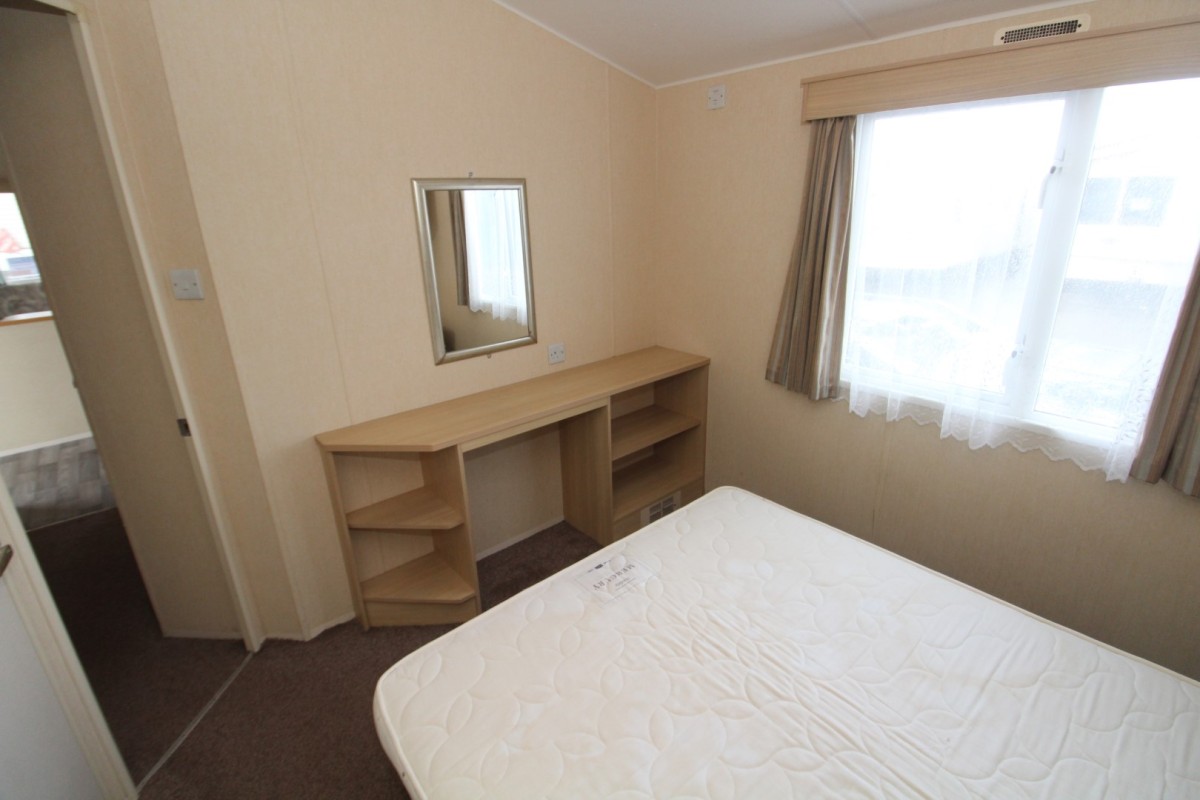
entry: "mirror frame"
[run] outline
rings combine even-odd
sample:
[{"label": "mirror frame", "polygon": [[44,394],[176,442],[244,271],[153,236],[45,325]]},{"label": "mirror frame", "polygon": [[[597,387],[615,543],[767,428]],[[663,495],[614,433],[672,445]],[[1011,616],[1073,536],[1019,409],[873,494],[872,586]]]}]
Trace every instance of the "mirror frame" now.
[{"label": "mirror frame", "polygon": [[[451,178],[447,179],[416,179],[412,180],[428,312],[435,364],[440,364],[530,344],[537,343],[531,256],[528,228],[528,212],[526,198],[526,184],[524,179]],[[514,189],[518,190],[521,213],[521,232],[525,258],[524,273],[528,315],[527,334],[516,338],[460,350],[448,351],[444,339],[429,213],[426,193],[430,191],[444,191],[462,189]]]}]

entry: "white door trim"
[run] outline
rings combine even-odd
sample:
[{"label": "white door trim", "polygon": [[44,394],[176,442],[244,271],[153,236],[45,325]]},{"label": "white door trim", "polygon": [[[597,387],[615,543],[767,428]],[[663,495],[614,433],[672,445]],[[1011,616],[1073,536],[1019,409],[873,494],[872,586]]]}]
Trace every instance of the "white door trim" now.
[{"label": "white door trim", "polygon": [[[14,555],[4,575],[13,602],[25,626],[82,750],[106,798],[136,798],[137,792],[69,639],[23,527],[6,488],[0,485],[0,544],[11,544]],[[19,691],[20,687],[9,687],[9,691]]]}]

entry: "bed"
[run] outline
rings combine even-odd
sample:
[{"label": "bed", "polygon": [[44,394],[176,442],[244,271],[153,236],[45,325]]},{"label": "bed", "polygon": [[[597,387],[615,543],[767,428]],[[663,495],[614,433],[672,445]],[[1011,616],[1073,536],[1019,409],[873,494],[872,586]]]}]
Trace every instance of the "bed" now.
[{"label": "bed", "polygon": [[381,742],[414,798],[911,798],[1200,798],[1200,683],[1083,637],[744,490],[726,486],[531,588],[405,657],[380,677],[375,696],[375,720]]}]

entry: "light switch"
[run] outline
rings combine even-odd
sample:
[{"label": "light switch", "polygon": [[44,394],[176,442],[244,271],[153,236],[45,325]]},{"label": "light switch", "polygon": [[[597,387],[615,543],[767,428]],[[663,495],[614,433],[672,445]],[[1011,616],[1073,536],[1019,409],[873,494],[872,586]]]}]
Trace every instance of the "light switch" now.
[{"label": "light switch", "polygon": [[708,109],[712,110],[724,108],[726,103],[726,88],[724,84],[715,86],[709,88],[707,93],[708,97]]},{"label": "light switch", "polygon": [[170,271],[170,276],[173,293],[175,298],[181,300],[202,300],[204,296],[200,281],[198,270],[194,269],[174,269]]}]

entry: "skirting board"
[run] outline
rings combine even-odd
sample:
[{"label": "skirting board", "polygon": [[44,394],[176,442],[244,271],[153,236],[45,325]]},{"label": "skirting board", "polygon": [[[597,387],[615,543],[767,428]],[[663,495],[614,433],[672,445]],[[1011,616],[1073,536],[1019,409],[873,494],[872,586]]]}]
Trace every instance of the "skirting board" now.
[{"label": "skirting board", "polygon": [[484,551],[476,553],[476,562],[503,550],[546,529],[564,521],[564,516],[559,516],[546,522],[541,523],[526,531],[516,535]]},{"label": "skirting board", "polygon": [[62,445],[92,437],[92,433],[89,432],[65,437],[49,441],[23,446],[0,452],[0,459],[30,451],[49,447]]},{"label": "skirting board", "polygon": [[236,631],[223,632],[199,631],[168,629],[164,628],[162,631],[163,636],[169,638],[182,638],[212,640],[242,640],[243,636],[240,632]]},{"label": "skirting board", "polygon": [[353,610],[316,625],[302,633],[283,633],[279,634],[269,633],[264,637],[264,644],[266,640],[296,641],[303,642],[312,640],[326,631],[339,625],[355,620],[356,616]]}]

